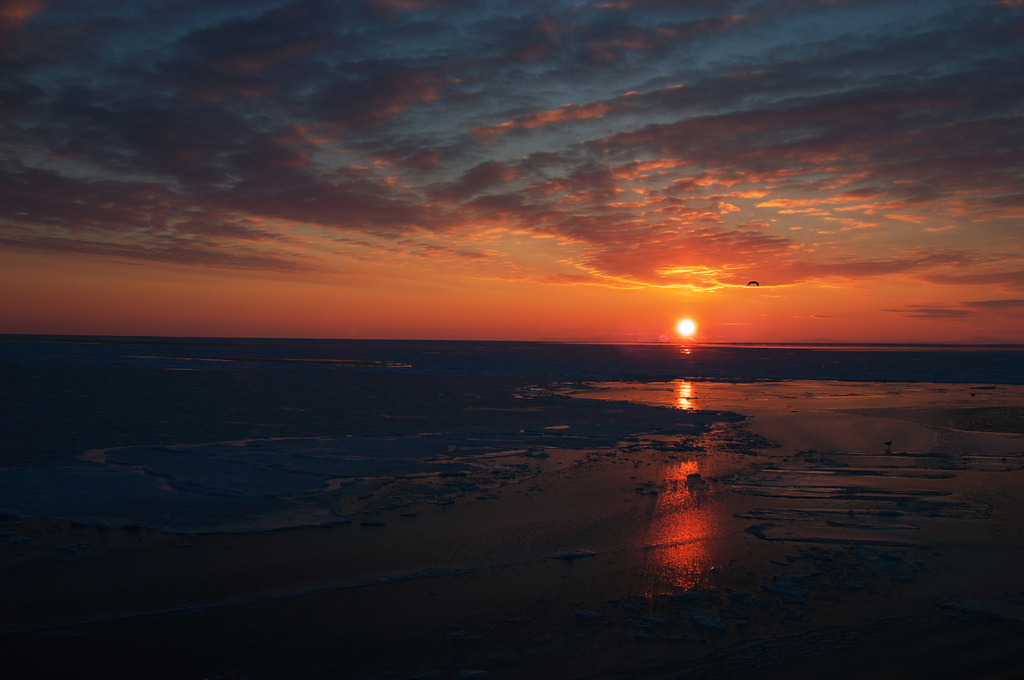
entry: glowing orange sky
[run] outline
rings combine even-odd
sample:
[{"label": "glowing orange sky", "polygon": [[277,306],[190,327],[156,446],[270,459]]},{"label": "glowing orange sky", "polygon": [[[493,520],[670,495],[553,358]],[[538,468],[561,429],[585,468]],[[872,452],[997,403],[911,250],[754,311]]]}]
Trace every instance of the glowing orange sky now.
[{"label": "glowing orange sky", "polygon": [[[370,0],[312,3],[255,2],[235,10],[96,2],[79,11],[36,0],[0,3],[0,45],[13,68],[0,103],[6,122],[0,151],[0,332],[243,336],[655,340],[688,316],[698,323],[697,341],[1024,342],[1024,255],[1019,231],[1024,209],[1019,29],[1024,7],[1010,2],[802,2],[750,7],[728,0],[693,3],[546,3],[534,13],[519,3],[393,3]],[[140,31],[116,29],[115,15]]]}]

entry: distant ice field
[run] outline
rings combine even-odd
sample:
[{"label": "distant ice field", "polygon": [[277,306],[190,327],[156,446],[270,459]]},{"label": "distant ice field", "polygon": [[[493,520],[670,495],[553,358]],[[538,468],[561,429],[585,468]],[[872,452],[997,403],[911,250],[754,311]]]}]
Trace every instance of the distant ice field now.
[{"label": "distant ice field", "polygon": [[750,345],[643,343],[627,344],[595,343],[385,340],[358,340],[16,336],[0,336],[0,363],[40,363],[91,366],[153,367],[208,370],[287,369],[399,372],[429,375],[526,377],[551,380],[686,379],[751,381],[762,380],[811,379],[867,381],[1024,383],[1024,345],[1000,346],[905,345]]},{"label": "distant ice field", "polygon": [[918,382],[1024,385],[1024,352],[1020,347],[859,346],[758,346],[353,340],[112,338],[0,336],[0,510],[12,515],[60,518],[113,526],[136,524],[173,531],[251,531],[348,521],[342,501],[355,498],[372,503],[454,503],[465,496],[485,498],[498,488],[593,455],[609,455],[638,435],[692,438],[714,422],[736,422],[742,415],[717,411],[688,411],[634,403],[573,399],[559,393],[569,386],[600,381],[651,383],[678,380],[736,383],[799,380]]}]

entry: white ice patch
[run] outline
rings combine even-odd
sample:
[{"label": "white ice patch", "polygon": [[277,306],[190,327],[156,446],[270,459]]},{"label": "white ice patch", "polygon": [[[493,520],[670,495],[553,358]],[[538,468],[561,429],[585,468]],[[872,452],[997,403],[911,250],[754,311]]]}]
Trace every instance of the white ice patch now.
[{"label": "white ice patch", "polygon": [[466,454],[468,435],[459,433],[380,437],[305,438],[165,446],[134,446],[87,451],[76,464],[41,468],[0,469],[0,497],[11,510],[29,516],[60,518],[99,518],[112,526],[139,526],[184,532],[257,531],[297,526],[333,524],[348,520],[329,506],[339,498],[365,498],[399,478],[451,477],[494,470],[494,464],[481,459],[516,451],[526,452],[530,447],[506,435],[488,435],[488,441],[472,440],[472,455],[451,456],[453,450]]}]

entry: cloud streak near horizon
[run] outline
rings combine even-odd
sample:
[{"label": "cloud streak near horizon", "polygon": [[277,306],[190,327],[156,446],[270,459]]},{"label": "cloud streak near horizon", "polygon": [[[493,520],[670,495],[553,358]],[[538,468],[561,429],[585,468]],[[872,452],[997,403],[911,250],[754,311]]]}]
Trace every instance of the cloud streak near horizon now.
[{"label": "cloud streak near horizon", "polygon": [[[1019,2],[827,0],[630,0],[590,3],[520,0],[193,1],[0,0],[0,114],[0,244],[8,249],[237,269],[341,276],[376,265],[443,268],[474,277],[541,283],[712,291],[756,280],[774,286],[896,277],[935,286],[981,286],[1010,295],[1024,289],[1020,226],[1024,213],[1024,6]],[[1020,307],[1016,298],[949,306],[892,307],[916,318],[956,318]]]}]

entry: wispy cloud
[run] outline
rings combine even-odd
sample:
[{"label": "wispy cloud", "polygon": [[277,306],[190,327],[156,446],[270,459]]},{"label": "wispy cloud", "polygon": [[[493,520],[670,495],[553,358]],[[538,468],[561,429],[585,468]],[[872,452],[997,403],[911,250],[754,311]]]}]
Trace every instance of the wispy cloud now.
[{"label": "wispy cloud", "polygon": [[[792,1],[773,3],[633,1],[586,4],[443,0],[142,4],[98,0],[87,5],[13,0],[0,4],[0,46],[5,57],[0,102],[6,125],[0,150],[0,233],[9,247],[238,268],[320,271],[353,254],[326,244],[336,238],[373,244],[379,253],[434,262],[519,263],[487,270],[486,276],[529,277],[551,283],[717,290],[758,278],[777,286],[901,276],[934,285],[1024,288],[1019,251],[1007,250],[1006,225],[1024,216],[1021,144],[1024,75],[1019,66],[1020,2],[878,2]],[[893,307],[918,318],[961,318],[1004,305]],[[532,262],[501,239],[515,237],[553,243],[560,256]],[[789,30],[809,20],[821,28],[812,36]]]}]

